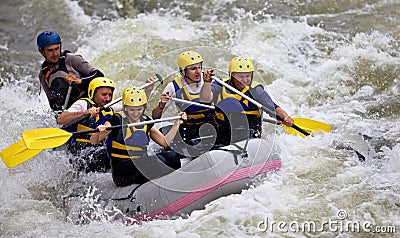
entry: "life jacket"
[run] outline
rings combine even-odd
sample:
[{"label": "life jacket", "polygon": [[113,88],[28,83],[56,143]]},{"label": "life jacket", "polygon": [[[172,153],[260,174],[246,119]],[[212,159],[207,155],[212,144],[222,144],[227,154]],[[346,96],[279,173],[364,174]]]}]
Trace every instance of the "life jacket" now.
[{"label": "life jacket", "polygon": [[[58,68],[51,71],[47,61],[43,62],[41,67],[40,78],[43,77],[45,78],[45,81],[50,91],[50,96],[49,100],[50,106],[54,111],[62,110],[62,107],[65,103],[66,98],[69,86],[69,85],[63,78],[59,77],[51,78],[52,75],[59,71],[63,71],[68,74],[69,72],[65,63],[67,54],[72,52],[65,50],[60,55],[58,64]],[[72,89],[67,107],[71,106],[75,101],[84,96],[85,96],[86,92],[75,84],[72,84]]]},{"label": "life jacket", "polygon": [[[243,97],[231,91],[224,86],[222,86],[221,92],[217,96],[216,104],[217,108],[215,113],[217,125],[229,125],[229,119],[227,114],[233,114],[238,113],[245,114],[248,122],[249,128],[256,131],[261,132],[262,127],[261,116],[261,112],[259,108],[255,105]],[[241,92],[245,95],[253,98],[250,92],[250,88],[263,87],[260,83],[253,81],[250,86],[246,86]],[[230,84],[230,80],[228,79],[223,80],[228,84]],[[223,110],[220,109],[223,108]]]},{"label": "life jacket", "polygon": [[[150,130],[154,124],[148,124],[142,126],[125,128],[119,129],[117,134],[109,134],[113,135],[107,139],[107,149],[109,156],[114,163],[118,163],[118,159],[136,159],[144,157],[147,153],[147,146],[149,145],[150,137]],[[123,112],[119,112],[115,114],[118,118],[120,122],[119,126],[126,124],[126,117]],[[142,115],[139,121],[145,121],[152,120],[148,116]]]},{"label": "life jacket", "polygon": [[[114,115],[114,110],[110,107],[105,109],[100,110],[99,114],[95,117],[91,117],[79,122],[72,126],[68,128],[68,131],[75,131],[77,132],[87,130],[96,129],[99,125],[103,125],[107,119]],[[84,134],[74,137],[72,141],[87,143],[90,143],[90,139],[91,133],[86,133],[88,134]],[[87,102],[87,109],[89,109],[93,107],[98,107],[97,104],[88,98],[82,98],[79,100],[83,100]]]},{"label": "life jacket", "polygon": [[[214,113],[208,109],[204,107],[194,105],[190,105],[180,102],[176,102],[177,107],[179,112],[183,111],[187,113],[187,118],[186,125],[201,125],[207,122],[213,124],[214,124]],[[189,101],[200,102],[200,94],[193,94],[189,92],[188,88],[183,86],[182,76],[178,76],[180,77],[175,77],[173,81],[173,85],[175,89],[176,95],[177,98]]]}]

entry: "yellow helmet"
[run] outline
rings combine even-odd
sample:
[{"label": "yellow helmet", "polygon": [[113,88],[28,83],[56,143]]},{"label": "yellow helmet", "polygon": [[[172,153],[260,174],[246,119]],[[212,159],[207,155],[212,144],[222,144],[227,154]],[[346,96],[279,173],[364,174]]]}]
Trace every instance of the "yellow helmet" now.
[{"label": "yellow helmet", "polygon": [[178,57],[178,65],[180,70],[182,70],[186,68],[187,66],[203,62],[203,60],[202,56],[198,53],[194,51],[184,51],[186,52],[182,52]]},{"label": "yellow helmet", "polygon": [[229,77],[231,77],[233,72],[241,72],[245,73],[248,72],[252,72],[254,71],[254,67],[252,62],[249,58],[242,56],[237,56],[239,57],[235,57],[230,61],[229,68]]},{"label": "yellow helmet", "polygon": [[94,96],[96,89],[102,87],[107,87],[112,88],[113,92],[115,88],[114,84],[112,80],[104,77],[96,77],[98,78],[94,78],[89,84],[88,89],[88,98],[92,100]]},{"label": "yellow helmet", "polygon": [[134,86],[130,86],[125,89],[122,95],[122,104],[125,106],[141,106],[147,104],[147,97],[145,91],[139,87]]}]

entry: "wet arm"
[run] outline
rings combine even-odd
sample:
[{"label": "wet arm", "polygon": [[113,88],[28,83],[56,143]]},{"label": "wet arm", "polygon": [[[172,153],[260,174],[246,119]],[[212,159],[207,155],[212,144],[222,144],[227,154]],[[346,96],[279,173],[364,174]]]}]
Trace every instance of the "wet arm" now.
[{"label": "wet arm", "polygon": [[213,99],[212,85],[212,81],[211,76],[212,76],[216,75],[214,73],[210,71],[207,71],[203,73],[204,75],[204,83],[201,89],[200,94],[200,101],[203,102],[208,103],[212,101]]},{"label": "wet arm", "polygon": [[182,116],[182,119],[176,121],[169,131],[165,136],[154,126],[152,127],[150,131],[150,135],[151,139],[155,141],[158,144],[164,147],[164,148],[168,148],[170,143],[171,143],[179,129],[179,126],[184,122],[182,121],[187,119],[187,115],[186,114],[181,112],[179,115]]},{"label": "wet arm", "polygon": [[161,118],[164,107],[161,103],[158,103],[156,107],[152,110],[152,117],[153,119],[157,119]]},{"label": "wet arm", "polygon": [[275,110],[276,114],[280,115],[284,120],[282,123],[288,126],[292,126],[294,122],[292,118],[281,108],[278,106]]},{"label": "wet arm", "polygon": [[[90,114],[91,117],[96,116],[99,112],[99,108],[97,108],[93,107],[89,109],[85,109],[81,103],[82,103],[79,99],[79,101],[75,102],[69,109],[63,112],[57,117],[56,122],[57,124],[62,125],[66,125],[73,122],[86,115],[86,114]],[[83,103],[86,103],[86,102],[83,101]]]},{"label": "wet arm", "polygon": [[150,131],[150,136],[152,140],[161,146],[165,148],[168,148],[168,144],[165,136],[154,126],[153,126]]},{"label": "wet arm", "polygon": [[90,143],[93,144],[97,144],[101,141],[107,138],[111,131],[109,131],[105,130],[106,127],[110,127],[111,125],[111,123],[107,121],[102,125],[98,126],[98,130],[99,128],[100,132],[93,133],[90,138]]},{"label": "wet arm", "polygon": [[163,111],[166,106],[168,106],[167,102],[169,99],[170,98],[165,95],[174,95],[174,88],[171,82],[166,87],[162,93],[162,94],[160,97],[159,103],[156,106],[152,111],[152,117],[153,119],[157,119],[161,118]]},{"label": "wet arm", "polygon": [[62,125],[66,125],[82,117],[87,114],[88,114],[87,110],[82,110],[84,111],[75,112],[71,112],[65,111],[60,114],[57,118],[56,120],[57,124]]},{"label": "wet arm", "polygon": [[[151,94],[155,86],[153,85],[155,84],[152,84],[148,86],[144,88],[144,89],[147,99],[150,99]],[[149,83],[157,82],[159,80],[155,77],[150,77],[146,79],[146,84]]]},{"label": "wet arm", "polygon": [[80,55],[74,54],[67,54],[67,56],[66,63],[70,63],[71,66],[80,74],[81,84],[83,88],[87,88],[92,79],[99,77],[104,77],[104,74],[99,70],[94,67],[85,59]]}]

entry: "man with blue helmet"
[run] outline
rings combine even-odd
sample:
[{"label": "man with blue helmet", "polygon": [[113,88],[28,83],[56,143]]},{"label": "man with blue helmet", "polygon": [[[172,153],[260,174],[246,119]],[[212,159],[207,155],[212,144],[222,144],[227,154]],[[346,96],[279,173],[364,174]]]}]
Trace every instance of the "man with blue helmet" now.
[{"label": "man with blue helmet", "polygon": [[37,42],[38,50],[45,60],[42,64],[39,76],[40,83],[44,90],[48,99],[50,106],[53,111],[59,111],[65,109],[63,106],[67,97],[69,86],[73,87],[72,88],[67,107],[80,98],[87,97],[87,89],[91,80],[97,77],[102,77],[105,75],[100,71],[88,63],[81,55],[73,54],[69,51],[61,51],[62,42],[59,33],[52,31],[44,31],[38,35]]}]

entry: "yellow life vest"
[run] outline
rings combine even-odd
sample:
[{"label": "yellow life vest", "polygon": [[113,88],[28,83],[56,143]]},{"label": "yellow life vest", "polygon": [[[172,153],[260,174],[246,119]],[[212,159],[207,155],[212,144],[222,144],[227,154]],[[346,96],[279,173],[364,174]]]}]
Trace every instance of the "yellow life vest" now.
[{"label": "yellow life vest", "polygon": [[[110,134],[111,138],[107,142],[107,146],[108,152],[112,159],[135,159],[143,157],[147,152],[147,147],[149,143],[150,139],[150,130],[154,124],[145,125],[136,127],[123,128],[118,130],[118,133],[114,134]],[[126,123],[126,117],[123,112],[119,112],[115,114],[119,118],[121,125]],[[147,121],[152,119],[143,114],[139,121]]]},{"label": "yellow life vest", "polygon": [[[77,132],[87,130],[96,129],[99,125],[103,125],[107,119],[111,117],[114,113],[113,109],[110,106],[109,108],[100,110],[99,115],[98,115],[94,118],[88,118],[78,123],[77,122],[76,130]],[[79,135],[74,139],[78,142],[90,143],[90,137],[92,133],[87,133],[89,134]],[[83,98],[79,100],[83,100],[87,102],[87,109],[89,109],[93,107],[97,107],[97,104],[88,98]]]},{"label": "yellow life vest", "polygon": [[[192,105],[185,104],[180,102],[176,103],[179,112],[184,111],[187,115],[187,119],[186,124],[191,125],[201,125],[207,122],[212,124],[213,122],[206,121],[210,118],[214,118],[209,116],[210,110],[204,107]],[[174,77],[173,83],[175,90],[177,98],[189,101],[200,102],[200,94],[193,94],[189,92],[188,88],[183,86],[182,76]]]}]

